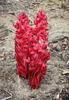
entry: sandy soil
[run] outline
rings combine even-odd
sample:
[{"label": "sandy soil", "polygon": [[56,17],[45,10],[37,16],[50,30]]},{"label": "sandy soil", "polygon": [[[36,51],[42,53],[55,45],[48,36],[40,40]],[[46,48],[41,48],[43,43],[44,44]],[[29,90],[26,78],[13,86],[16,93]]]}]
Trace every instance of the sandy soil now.
[{"label": "sandy soil", "polygon": [[[1,13],[0,20],[0,90],[3,90],[3,94],[4,93],[7,91],[12,94],[12,98],[8,100],[69,100],[67,99],[60,99],[62,98],[62,94],[61,94],[63,89],[67,89],[68,93],[69,91],[69,21],[68,23],[69,17],[69,13],[68,0],[47,0],[8,0],[8,7],[7,5],[8,12],[0,12]],[[46,10],[45,11],[48,17],[49,29],[49,43],[51,54],[51,58],[49,62],[48,63],[47,70],[47,74],[42,81],[40,88],[36,90],[31,90],[29,86],[27,81],[25,79],[21,78],[17,75],[16,68],[15,54],[14,50],[15,51],[14,47],[15,47],[14,43],[15,37],[15,30],[13,27],[13,21],[14,23],[17,19],[17,15],[20,11],[24,11],[29,15],[31,22],[30,24],[33,25],[33,21],[36,14],[40,9]],[[0,100],[5,97],[6,93],[5,95],[0,96]],[[62,2],[63,1],[65,2]]]}]

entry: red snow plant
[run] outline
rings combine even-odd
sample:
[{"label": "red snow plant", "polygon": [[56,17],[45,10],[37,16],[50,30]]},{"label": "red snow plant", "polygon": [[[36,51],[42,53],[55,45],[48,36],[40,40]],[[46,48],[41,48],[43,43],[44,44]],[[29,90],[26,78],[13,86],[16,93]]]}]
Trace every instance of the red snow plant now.
[{"label": "red snow plant", "polygon": [[29,19],[27,15],[23,12],[20,13],[18,17],[18,20],[14,26],[15,26],[16,30],[15,45],[15,53],[17,64],[17,71],[19,75],[20,76],[25,78],[28,79],[29,83],[31,87],[32,88],[34,89],[39,87],[42,79],[46,73],[46,66],[47,68],[46,64],[47,62],[50,58],[50,52],[48,50],[48,34],[47,30],[48,26],[47,28],[48,25],[47,20],[47,16],[46,16],[44,11],[39,11],[37,14],[37,15],[34,21],[34,27],[30,26],[29,21]]}]

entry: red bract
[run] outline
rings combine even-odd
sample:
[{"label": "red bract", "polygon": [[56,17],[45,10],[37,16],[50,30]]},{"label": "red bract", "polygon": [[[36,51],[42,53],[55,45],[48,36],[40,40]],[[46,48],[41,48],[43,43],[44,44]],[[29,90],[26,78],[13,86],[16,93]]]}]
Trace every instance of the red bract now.
[{"label": "red bract", "polygon": [[29,83],[31,87],[32,88],[34,89],[39,87],[42,79],[46,73],[46,64],[47,62],[50,58],[50,53],[47,48],[48,46],[48,34],[47,30],[48,26],[47,28],[48,23],[47,22],[47,18],[45,14],[45,12],[41,11],[40,10],[37,14],[37,15],[34,22],[35,26],[34,28],[30,26],[29,22],[29,18],[28,17],[24,12],[20,13],[18,17],[18,20],[14,26],[15,26],[16,30],[15,45],[15,50],[17,65],[17,71],[19,75],[20,76],[28,79],[29,81]]}]

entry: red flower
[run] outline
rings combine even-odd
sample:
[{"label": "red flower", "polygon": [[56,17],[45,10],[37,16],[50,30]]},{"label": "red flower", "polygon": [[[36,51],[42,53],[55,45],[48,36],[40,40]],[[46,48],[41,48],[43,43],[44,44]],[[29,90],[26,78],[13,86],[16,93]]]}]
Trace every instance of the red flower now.
[{"label": "red flower", "polygon": [[47,27],[48,29],[47,24],[48,26],[47,19],[47,15],[46,17],[45,12],[41,11],[39,11],[36,17],[34,22],[35,26],[34,28],[30,26],[28,16],[23,12],[19,14],[18,19],[18,20],[14,26],[15,26],[16,30],[15,45],[15,50],[17,65],[17,71],[19,75],[20,76],[26,78],[28,78],[30,86],[34,89],[39,87],[42,79],[44,76],[46,72],[46,64],[47,62],[50,58],[50,53],[47,48],[48,46],[48,36]]}]

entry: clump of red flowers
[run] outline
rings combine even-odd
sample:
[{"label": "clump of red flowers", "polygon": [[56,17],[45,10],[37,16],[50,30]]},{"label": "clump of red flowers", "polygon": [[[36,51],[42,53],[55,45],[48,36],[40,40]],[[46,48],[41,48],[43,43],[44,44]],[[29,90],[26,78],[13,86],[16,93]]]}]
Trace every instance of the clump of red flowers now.
[{"label": "clump of red flowers", "polygon": [[50,52],[48,50],[48,36],[47,27],[48,29],[47,16],[46,17],[45,12],[41,11],[40,10],[37,14],[37,15],[34,22],[35,26],[34,27],[30,26],[29,21],[29,19],[27,15],[23,12],[19,14],[18,19],[18,20],[15,25],[16,30],[15,45],[15,53],[17,64],[17,71],[19,75],[20,76],[25,78],[28,79],[29,83],[31,87],[32,88],[34,89],[39,87],[42,79],[46,73],[46,68],[47,68],[46,64],[47,62],[50,58]]}]

